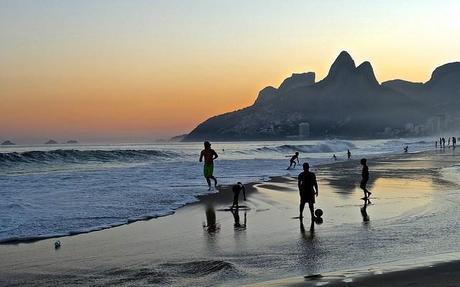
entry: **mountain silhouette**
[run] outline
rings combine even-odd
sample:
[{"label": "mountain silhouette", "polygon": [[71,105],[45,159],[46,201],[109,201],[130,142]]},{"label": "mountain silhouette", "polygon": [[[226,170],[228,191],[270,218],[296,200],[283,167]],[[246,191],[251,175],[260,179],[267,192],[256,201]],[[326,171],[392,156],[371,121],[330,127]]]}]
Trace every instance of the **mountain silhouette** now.
[{"label": "mountain silhouette", "polygon": [[[437,67],[427,83],[414,83],[402,80],[394,80],[378,84],[371,62],[366,61],[357,66],[348,52],[342,51],[331,66],[326,77],[315,83],[315,72],[295,74],[284,80],[278,88],[268,86],[260,91],[254,104],[249,107],[210,118],[197,126],[184,140],[243,140],[299,138],[299,125],[307,122],[309,127],[308,136],[317,138],[328,137],[369,138],[399,136],[422,135],[436,132],[446,128],[444,119],[454,118],[459,114],[460,106],[460,63],[452,63]],[[432,124],[442,115],[443,123]]]}]

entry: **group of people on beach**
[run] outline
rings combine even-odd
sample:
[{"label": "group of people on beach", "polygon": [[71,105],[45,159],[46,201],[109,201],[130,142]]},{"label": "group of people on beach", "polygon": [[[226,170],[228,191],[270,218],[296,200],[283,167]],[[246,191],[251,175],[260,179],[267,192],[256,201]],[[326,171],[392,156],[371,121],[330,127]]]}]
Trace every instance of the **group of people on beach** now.
[{"label": "group of people on beach", "polygon": [[[303,213],[305,205],[308,204],[311,216],[312,223],[320,218],[322,214],[322,210],[315,210],[314,206],[315,202],[315,198],[319,195],[319,190],[315,174],[309,170],[310,168],[309,163],[305,162],[303,165],[303,171],[298,176],[298,186],[300,198],[299,213],[299,219],[303,219]],[[203,173],[208,185],[208,190],[212,190],[211,179],[214,181],[214,185],[217,189],[217,179],[213,176],[214,160],[218,158],[217,153],[211,147],[211,143],[208,141],[204,141],[204,149],[201,151],[199,159],[200,163],[204,160],[204,168]],[[367,203],[369,202],[369,198],[372,193],[367,189],[367,185],[369,178],[369,171],[366,158],[361,158],[360,163],[362,166],[362,179],[359,187],[364,191],[364,196],[362,199]],[[243,192],[243,199],[246,200],[246,191],[244,185],[240,182],[232,187],[232,189],[234,196],[233,203],[230,209],[238,208],[239,194]],[[290,158],[290,165],[288,169],[295,166],[300,163],[299,158],[299,153],[297,152]],[[350,150],[347,150],[347,158],[351,159],[351,154]],[[334,158],[336,159],[335,153]]]},{"label": "group of people on beach", "polygon": [[[440,137],[439,139],[439,143],[438,141],[435,141],[435,148],[438,148],[438,144],[440,149],[441,148],[446,148],[446,139],[444,137]],[[456,141],[457,141],[456,137],[449,137],[447,141],[447,147],[450,148],[451,146],[451,141],[452,143],[452,148],[456,148]]]}]

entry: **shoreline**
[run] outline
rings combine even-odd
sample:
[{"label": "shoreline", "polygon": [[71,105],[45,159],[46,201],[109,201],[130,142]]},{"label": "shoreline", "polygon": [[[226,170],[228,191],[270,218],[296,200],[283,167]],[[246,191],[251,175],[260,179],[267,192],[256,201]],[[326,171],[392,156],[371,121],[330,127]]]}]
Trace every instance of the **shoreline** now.
[{"label": "shoreline", "polygon": [[[97,226],[88,230],[78,231],[70,231],[66,234],[46,235],[41,235],[33,237],[23,238],[15,238],[0,240],[0,246],[5,245],[12,245],[25,244],[37,242],[44,240],[70,237],[95,232],[99,232],[122,226],[129,225],[138,222],[154,220],[160,218],[174,215],[179,210],[188,206],[193,205],[212,202],[219,203],[233,199],[233,194],[231,190],[232,185],[222,185],[216,190],[218,192],[199,195],[195,196],[196,201],[186,203],[171,212],[162,215],[154,216],[144,216],[138,219],[129,219],[121,223],[116,223],[106,226]],[[267,180],[255,181],[249,182],[244,184],[247,190],[247,195],[255,191],[254,186],[258,184],[274,182],[290,176],[282,175],[278,175],[274,176],[269,176]],[[313,166],[313,170],[318,170],[332,166],[339,166],[343,164],[348,164],[358,162],[360,159],[352,159],[326,163]],[[378,160],[396,158],[400,157],[402,154],[383,154],[368,158],[369,159]],[[433,153],[432,149],[426,151],[414,152],[406,155],[418,155],[426,153]],[[300,174],[301,169],[298,169]]]}]

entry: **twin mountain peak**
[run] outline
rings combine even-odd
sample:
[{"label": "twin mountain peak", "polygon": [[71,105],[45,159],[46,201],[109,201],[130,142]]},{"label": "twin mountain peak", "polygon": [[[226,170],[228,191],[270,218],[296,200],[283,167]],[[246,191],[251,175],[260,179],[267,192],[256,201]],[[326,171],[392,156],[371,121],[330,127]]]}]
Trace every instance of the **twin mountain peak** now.
[{"label": "twin mountain peak", "polygon": [[366,61],[357,66],[348,52],[342,51],[331,66],[326,77],[316,83],[315,72],[295,74],[284,80],[278,88],[269,86],[261,90],[254,104],[247,108],[213,117],[198,125],[191,133],[186,136],[184,140],[241,140],[294,139],[299,136],[299,125],[308,123],[308,134],[302,136],[317,138],[331,137],[366,138],[405,136],[422,136],[456,128],[457,117],[460,119],[460,62],[445,64],[435,69],[429,81],[425,83],[417,83],[401,80],[391,80],[381,84],[377,81],[371,63]]}]

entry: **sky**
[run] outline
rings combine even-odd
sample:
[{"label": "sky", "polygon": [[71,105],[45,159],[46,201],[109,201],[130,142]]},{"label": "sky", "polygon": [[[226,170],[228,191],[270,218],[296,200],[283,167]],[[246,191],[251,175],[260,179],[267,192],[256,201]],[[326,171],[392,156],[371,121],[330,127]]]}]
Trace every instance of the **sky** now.
[{"label": "sky", "polygon": [[460,24],[457,13],[460,9],[460,1],[359,1],[325,0],[315,1],[273,0],[191,1],[168,0],[130,1],[0,0],[0,140],[12,139],[18,142],[75,139],[93,141],[151,140],[190,132],[197,124],[212,116],[246,107],[254,102],[259,91],[266,86],[277,86],[293,73],[315,71],[319,80],[325,76],[332,62],[342,50],[348,51],[357,63],[370,60],[379,82],[398,78],[418,82],[426,82],[435,68],[446,63],[460,60]]}]

